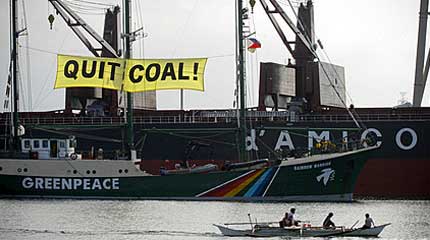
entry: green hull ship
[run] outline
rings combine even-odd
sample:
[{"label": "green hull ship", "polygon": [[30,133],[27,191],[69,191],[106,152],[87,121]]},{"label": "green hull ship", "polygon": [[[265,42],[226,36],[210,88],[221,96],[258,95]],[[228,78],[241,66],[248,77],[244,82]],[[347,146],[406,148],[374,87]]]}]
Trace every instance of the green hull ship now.
[{"label": "green hull ship", "polygon": [[61,198],[120,199],[192,200],[252,201],[352,201],[354,188],[357,178],[367,159],[375,148],[365,148],[348,152],[321,154],[301,158],[284,160],[276,166],[270,166],[253,169],[249,168],[226,171],[219,170],[203,173],[181,173],[165,175],[152,175],[140,170],[140,163],[126,160],[22,160],[6,159],[0,160],[0,197]]}]

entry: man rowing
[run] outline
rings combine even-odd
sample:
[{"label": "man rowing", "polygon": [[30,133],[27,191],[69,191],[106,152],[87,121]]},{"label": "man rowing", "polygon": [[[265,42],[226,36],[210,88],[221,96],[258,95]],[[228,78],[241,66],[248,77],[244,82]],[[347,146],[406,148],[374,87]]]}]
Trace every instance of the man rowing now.
[{"label": "man rowing", "polygon": [[291,208],[290,211],[291,212],[285,213],[285,214],[284,218],[278,223],[280,223],[280,227],[284,227],[299,226],[299,224],[301,221],[295,219],[295,208]]},{"label": "man rowing", "polygon": [[325,219],[323,223],[323,228],[325,229],[336,228],[336,227],[334,223],[331,219],[331,216],[332,218],[334,214],[331,211]]},{"label": "man rowing", "polygon": [[373,224],[373,228],[375,225],[373,220],[368,213],[366,213],[365,216],[365,223],[362,228],[365,229],[371,228]]},{"label": "man rowing", "polygon": [[301,221],[295,219],[295,208],[291,208],[290,211],[287,216],[286,222],[286,226],[289,227],[294,226],[298,226]]}]

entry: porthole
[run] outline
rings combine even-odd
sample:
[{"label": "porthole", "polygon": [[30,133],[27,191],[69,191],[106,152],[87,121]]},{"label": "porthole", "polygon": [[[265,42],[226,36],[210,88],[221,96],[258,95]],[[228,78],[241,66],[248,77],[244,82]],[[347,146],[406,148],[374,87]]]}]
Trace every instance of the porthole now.
[{"label": "porthole", "polygon": [[0,171],[4,170],[3,169],[0,165]]},{"label": "porthole", "polygon": [[128,173],[128,169],[125,169],[124,172],[127,173]]},{"label": "porthole", "polygon": [[120,170],[117,172],[122,173],[122,169],[118,169]]},{"label": "porthole", "polygon": [[91,173],[90,170],[87,170],[86,173],[89,174]]},{"label": "porthole", "polygon": [[17,169],[18,172],[22,172],[22,169],[20,168]]},{"label": "porthole", "polygon": [[95,174],[96,174],[96,170],[93,170],[92,173]]},{"label": "porthole", "polygon": [[23,169],[24,172],[28,172],[28,169],[26,168]]},{"label": "porthole", "polygon": [[73,170],[73,174],[77,174],[77,170]]}]

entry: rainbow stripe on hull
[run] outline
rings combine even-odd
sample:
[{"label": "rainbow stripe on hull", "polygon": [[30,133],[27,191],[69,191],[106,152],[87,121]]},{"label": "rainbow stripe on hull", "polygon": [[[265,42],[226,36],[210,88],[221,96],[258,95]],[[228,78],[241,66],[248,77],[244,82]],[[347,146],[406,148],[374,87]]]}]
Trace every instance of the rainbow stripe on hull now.
[{"label": "rainbow stripe on hull", "polygon": [[268,187],[272,181],[276,174],[275,174],[279,168],[264,168],[266,169],[252,170],[238,177],[227,182],[217,186],[207,191],[197,195],[197,197],[237,197],[241,196],[246,197],[263,197]]}]

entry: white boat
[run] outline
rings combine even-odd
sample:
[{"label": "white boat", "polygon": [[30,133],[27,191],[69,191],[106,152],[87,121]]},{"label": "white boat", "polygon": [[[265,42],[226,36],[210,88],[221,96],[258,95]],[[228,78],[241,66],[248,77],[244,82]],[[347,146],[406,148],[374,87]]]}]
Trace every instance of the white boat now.
[{"label": "white boat", "polygon": [[231,228],[227,226],[229,224],[221,225],[214,224],[221,232],[225,236],[238,237],[238,236],[261,237],[275,237],[279,236],[298,237],[327,237],[338,236],[361,237],[377,237],[383,230],[387,226],[391,223],[386,224],[367,229],[357,228],[351,228],[339,227],[326,229],[319,226],[315,227],[307,226],[300,226],[286,227],[272,226],[272,224],[260,224],[252,225],[252,229],[237,229]]}]

